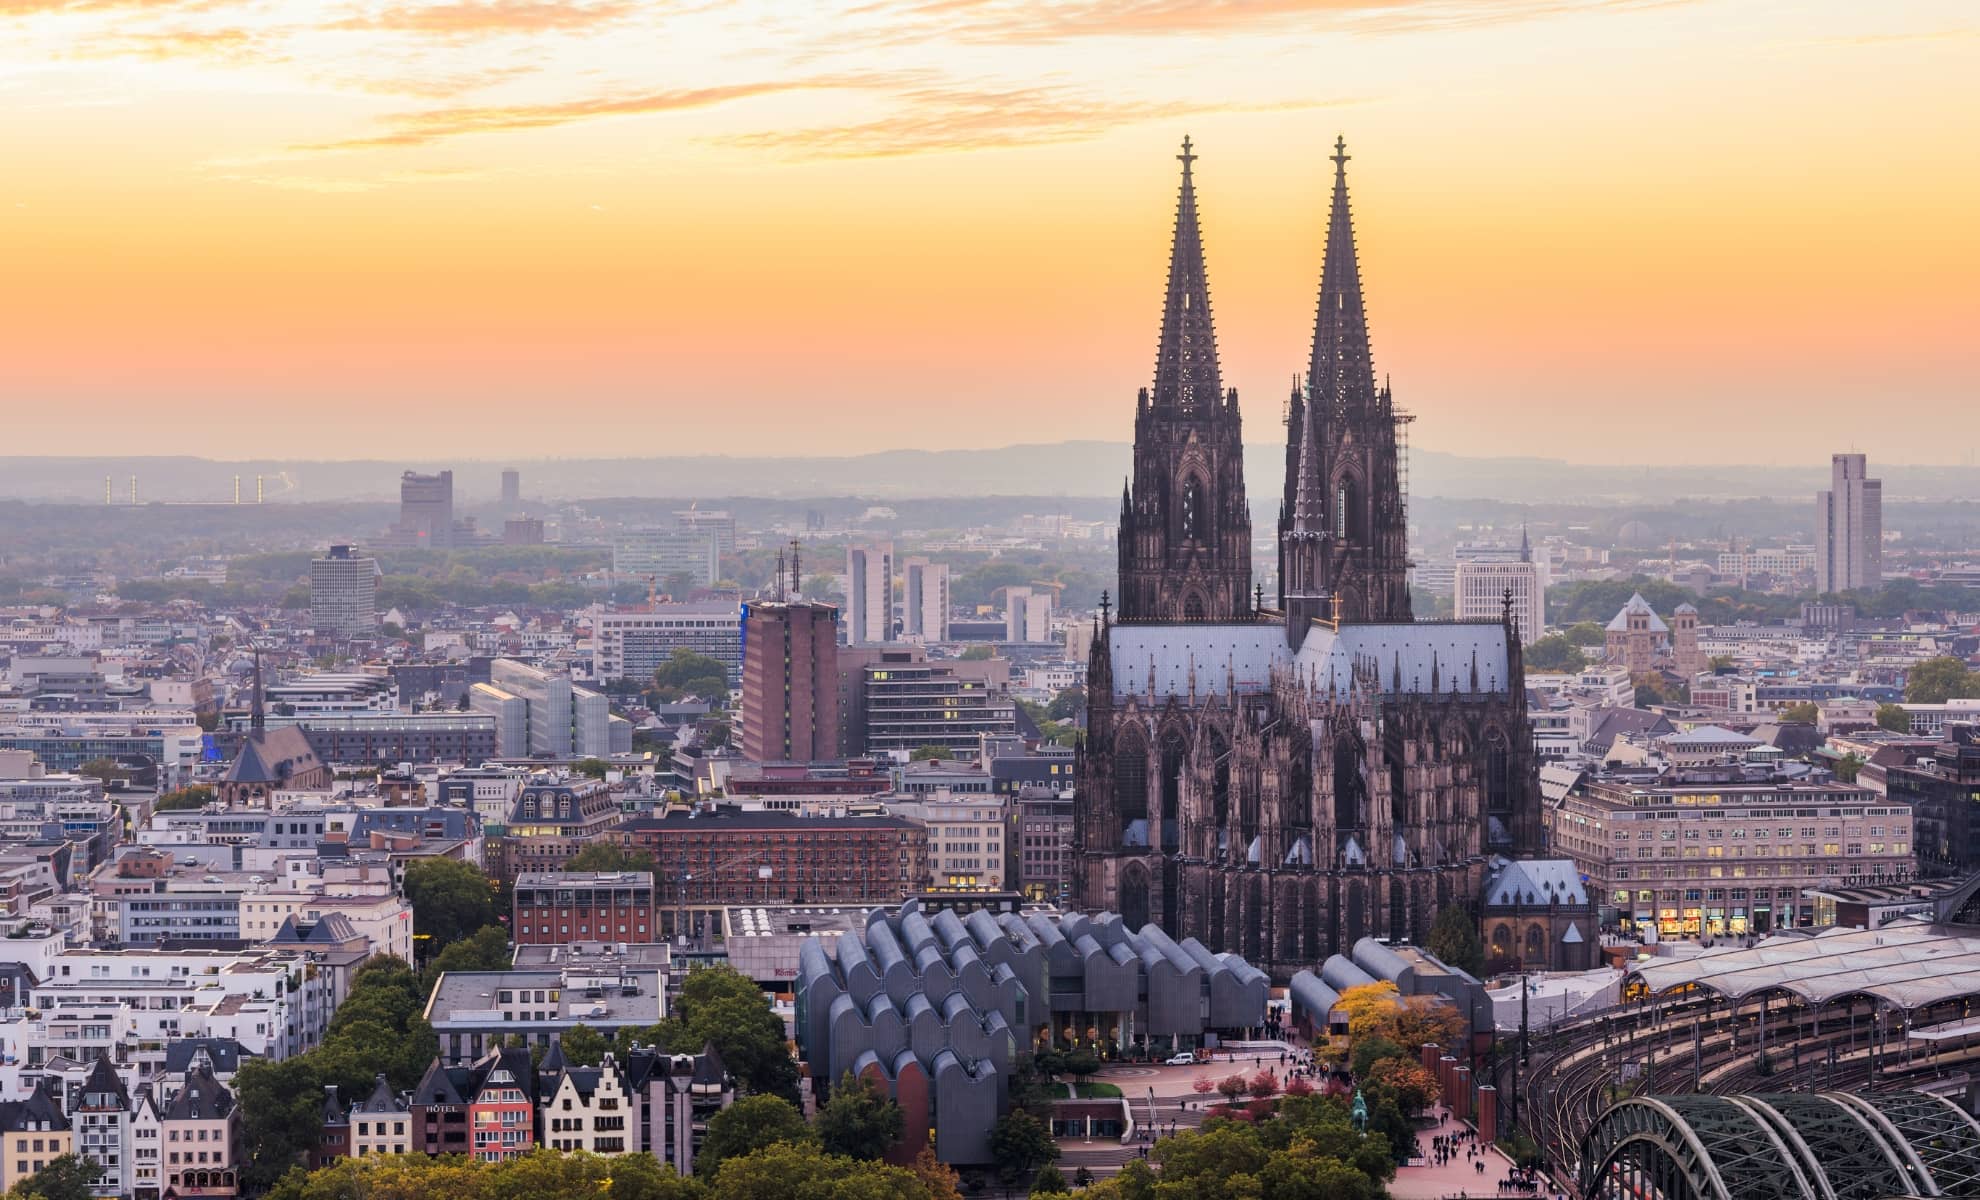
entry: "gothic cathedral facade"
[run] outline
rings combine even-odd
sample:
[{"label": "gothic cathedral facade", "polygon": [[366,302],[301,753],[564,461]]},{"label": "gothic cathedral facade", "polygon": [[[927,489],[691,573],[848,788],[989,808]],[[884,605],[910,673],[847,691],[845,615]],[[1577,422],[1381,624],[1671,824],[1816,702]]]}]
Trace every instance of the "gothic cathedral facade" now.
[{"label": "gothic cathedral facade", "polygon": [[1074,885],[1079,903],[1243,956],[1282,980],[1369,935],[1420,941],[1443,906],[1475,907],[1490,859],[1537,853],[1543,836],[1519,644],[1509,613],[1499,622],[1414,622],[1410,609],[1400,430],[1408,418],[1374,377],[1340,143],[1310,367],[1289,401],[1276,608],[1252,582],[1250,514],[1244,488],[1239,397],[1221,385],[1189,145],[1186,141],[1155,383],[1136,398],[1134,465],[1121,502],[1119,607],[1103,605],[1087,671],[1088,732],[1079,756]]}]

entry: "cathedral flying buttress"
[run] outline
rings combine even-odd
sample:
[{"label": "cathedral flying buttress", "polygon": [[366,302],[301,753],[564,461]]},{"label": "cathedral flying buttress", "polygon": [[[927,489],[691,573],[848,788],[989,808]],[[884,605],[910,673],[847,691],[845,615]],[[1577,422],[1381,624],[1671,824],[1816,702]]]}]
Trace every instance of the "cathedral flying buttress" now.
[{"label": "cathedral flying buttress", "polygon": [[1103,605],[1088,669],[1088,732],[1078,760],[1075,889],[1082,904],[1238,954],[1283,978],[1369,936],[1420,940],[1442,906],[1475,904],[1491,857],[1535,852],[1542,836],[1518,639],[1508,616],[1503,622],[1412,622],[1397,432],[1403,421],[1386,388],[1375,387],[1340,144],[1309,378],[1288,407],[1287,475],[1279,525],[1280,597],[1275,610],[1252,593],[1236,394],[1223,392],[1210,324],[1190,146],[1187,142],[1155,388],[1137,397],[1135,467],[1122,501],[1120,611]]}]

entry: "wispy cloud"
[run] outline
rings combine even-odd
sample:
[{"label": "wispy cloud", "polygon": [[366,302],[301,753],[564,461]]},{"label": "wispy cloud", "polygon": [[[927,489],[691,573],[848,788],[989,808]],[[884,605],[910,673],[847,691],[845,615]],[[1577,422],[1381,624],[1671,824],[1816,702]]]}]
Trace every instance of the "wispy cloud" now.
[{"label": "wispy cloud", "polygon": [[109,58],[131,58],[156,61],[184,58],[200,58],[234,62],[281,62],[287,57],[274,51],[264,36],[242,28],[172,29],[136,32],[119,32],[91,39],[77,47],[69,57],[94,59]]},{"label": "wispy cloud", "polygon": [[1279,111],[1353,104],[1358,100],[1292,101],[1264,104],[1221,104],[1095,100],[1037,89],[973,90],[946,88],[924,88],[901,93],[902,111],[879,120],[837,126],[769,130],[716,139],[720,144],[781,152],[797,158],[872,158],[1086,140],[1123,125],[1209,113]]},{"label": "wispy cloud", "polygon": [[1369,33],[1392,33],[1518,21],[1565,13],[1658,8],[1692,0],[1068,0],[1062,4],[1037,0],[877,0],[859,10],[863,15],[901,23],[896,32],[977,42],[1042,43],[1097,37],[1211,36],[1283,28]]},{"label": "wispy cloud", "polygon": [[438,4],[394,4],[327,23],[325,29],[418,34],[453,39],[508,35],[537,35],[565,32],[585,32],[632,15],[639,7],[629,0],[599,0],[593,3],[569,3],[558,0],[461,0]]},{"label": "wispy cloud", "polygon": [[387,131],[375,135],[296,147],[309,150],[346,150],[417,146],[464,135],[549,128],[602,118],[643,115],[706,108],[752,98],[804,90],[869,86],[872,82],[853,77],[781,81],[762,81],[525,105],[447,107],[402,114],[387,119]]}]

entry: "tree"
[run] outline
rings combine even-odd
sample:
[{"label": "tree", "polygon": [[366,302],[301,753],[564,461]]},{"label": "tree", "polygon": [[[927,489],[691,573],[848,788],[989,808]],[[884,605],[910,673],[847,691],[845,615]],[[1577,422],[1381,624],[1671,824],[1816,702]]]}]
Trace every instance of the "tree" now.
[{"label": "tree", "polygon": [[1059,691],[1046,710],[1046,716],[1055,721],[1066,721],[1075,719],[1084,710],[1086,697],[1084,688],[1076,686]]},{"label": "tree", "polygon": [[1403,1046],[1391,1038],[1377,1034],[1356,1041],[1351,1052],[1350,1063],[1352,1071],[1357,1079],[1365,1078],[1376,1064],[1382,1061],[1406,1057],[1407,1053]]},{"label": "tree", "polygon": [[727,1066],[748,1092],[776,1094],[794,1100],[797,1094],[797,1069],[789,1051],[782,1020],[771,1010],[762,992],[748,979],[730,967],[712,967],[693,970],[684,982],[678,1007],[678,1023],[670,1021],[662,1037],[675,1050],[714,1044]]},{"label": "tree", "polygon": [[590,779],[601,780],[606,777],[611,768],[610,764],[605,760],[595,757],[587,757],[574,762],[572,769]]},{"label": "tree", "polygon": [[1405,1116],[1417,1113],[1428,1107],[1437,1097],[1438,1087],[1435,1079],[1418,1063],[1405,1058],[1388,1058],[1375,1063],[1370,1073],[1370,1082],[1391,1088]]},{"label": "tree", "polygon": [[866,1161],[878,1160],[902,1138],[905,1118],[899,1104],[867,1079],[856,1079],[848,1072],[834,1090],[831,1099],[818,1111],[816,1127],[824,1152]]},{"label": "tree", "polygon": [[1563,634],[1557,633],[1542,637],[1533,642],[1524,652],[1524,664],[1533,670],[1571,673],[1581,671],[1587,664],[1586,656]]},{"label": "tree", "polygon": [[97,757],[83,763],[77,768],[76,774],[95,779],[107,786],[111,781],[125,778],[124,772],[111,758]]},{"label": "tree", "polygon": [[1034,1175],[1038,1168],[1057,1159],[1060,1152],[1045,1123],[1025,1110],[1014,1110],[998,1120],[991,1133],[990,1149],[1002,1175],[1009,1181]]},{"label": "tree", "polygon": [[429,946],[437,948],[469,936],[496,922],[493,887],[480,870],[468,863],[444,857],[419,858],[405,869],[404,892],[414,911],[415,934],[426,939]]},{"label": "tree", "polygon": [[243,1059],[232,1084],[240,1114],[239,1151],[241,1155],[241,1181],[250,1192],[271,1187],[302,1160],[319,1139],[324,1091],[314,1052],[282,1060],[256,1056]]},{"label": "tree", "polygon": [[1485,964],[1484,947],[1471,914],[1460,905],[1447,905],[1438,912],[1427,940],[1427,949],[1446,964],[1476,976],[1483,973]]},{"label": "tree", "polygon": [[1467,1024],[1456,1008],[1441,997],[1433,995],[1418,995],[1405,998],[1401,1008],[1395,1014],[1392,1035],[1399,1044],[1413,1051],[1428,1043],[1450,1048],[1459,1045],[1465,1037]]},{"label": "tree", "polygon": [[1654,705],[1680,705],[1688,702],[1688,687],[1681,683],[1673,683],[1661,674],[1653,671],[1640,674],[1633,679],[1635,687],[1635,700],[1638,707]]},{"label": "tree", "polygon": [[1603,626],[1593,621],[1579,621],[1569,626],[1563,633],[1568,642],[1577,647],[1592,647],[1606,645],[1606,633]]},{"label": "tree", "polygon": [[1064,1072],[1071,1074],[1078,1081],[1084,1081],[1099,1070],[1101,1065],[1098,1054],[1092,1049],[1083,1047],[1068,1051],[1062,1059],[1061,1068]]},{"label": "tree", "polygon": [[1396,984],[1388,981],[1378,982],[1351,987],[1340,993],[1337,1008],[1347,1013],[1349,1037],[1355,1041],[1374,1035],[1393,1036],[1396,1016],[1402,1005]]},{"label": "tree", "polygon": [[681,648],[676,648],[670,658],[654,671],[654,687],[659,700],[671,703],[692,695],[721,706],[729,695],[728,670],[719,660]]},{"label": "tree", "polygon": [[563,865],[564,871],[609,872],[657,872],[657,866],[651,853],[625,848],[608,841],[594,841],[586,845]]},{"label": "tree", "polygon": [[1063,1194],[1069,1191],[1067,1182],[1063,1174],[1055,1164],[1048,1163],[1038,1169],[1030,1189],[1030,1195],[1055,1194]]},{"label": "tree", "polygon": [[1866,760],[1861,756],[1852,752],[1844,755],[1832,764],[1832,769],[1838,781],[1848,784],[1854,784]]},{"label": "tree", "polygon": [[961,661],[985,661],[994,657],[994,648],[984,644],[977,644],[967,647],[959,656]]},{"label": "tree", "polygon": [[1778,718],[1783,723],[1814,724],[1819,717],[1819,708],[1813,701],[1805,701],[1785,706],[1779,711]]},{"label": "tree", "polygon": [[950,757],[951,753],[948,747],[938,744],[928,743],[917,747],[910,755],[911,761],[937,761]]},{"label": "tree", "polygon": [[1732,670],[1738,665],[1735,657],[1730,655],[1714,655],[1709,658],[1709,668],[1716,673]]},{"label": "tree", "polygon": [[436,982],[442,973],[453,971],[490,971],[507,970],[512,966],[513,958],[507,931],[501,926],[492,925],[482,928],[469,938],[446,945],[428,964],[425,975]]},{"label": "tree", "polygon": [[102,1169],[92,1159],[73,1153],[65,1153],[51,1160],[39,1171],[16,1184],[8,1193],[8,1200],[91,1200],[91,1185],[102,1173]]},{"label": "tree", "polygon": [[698,1174],[713,1177],[724,1159],[743,1156],[779,1143],[806,1144],[812,1142],[814,1135],[796,1106],[776,1095],[754,1095],[741,1098],[709,1119],[704,1143],[695,1163]]},{"label": "tree", "polygon": [[1923,661],[1910,669],[1905,696],[1910,703],[1941,704],[1951,699],[1980,696],[1980,674],[1970,670],[1962,660],[1951,656],[1941,656]]},{"label": "tree", "polygon": [[154,811],[160,812],[197,809],[212,801],[216,794],[213,786],[200,784],[187,786],[160,794],[154,805]]},{"label": "tree", "polygon": [[784,1143],[775,1144],[747,1155],[726,1159],[714,1178],[711,1194],[725,1200],[933,1200],[934,1190],[915,1170],[827,1155],[814,1144]]},{"label": "tree", "polygon": [[1218,1093],[1223,1096],[1227,1104],[1234,1104],[1245,1094],[1247,1082],[1242,1073],[1234,1073],[1217,1081],[1215,1088]]},{"label": "tree", "polygon": [[1269,1068],[1260,1068],[1247,1081],[1247,1090],[1254,1098],[1262,1100],[1278,1094],[1278,1083],[1275,1073]]},{"label": "tree", "polygon": [[1902,734],[1908,734],[1911,728],[1909,712],[1899,704],[1883,703],[1878,706],[1875,713],[1875,719],[1878,726],[1886,730]]},{"label": "tree", "polygon": [[596,1066],[601,1064],[604,1056],[611,1047],[603,1035],[581,1021],[562,1033],[558,1039],[567,1062],[574,1066]]}]

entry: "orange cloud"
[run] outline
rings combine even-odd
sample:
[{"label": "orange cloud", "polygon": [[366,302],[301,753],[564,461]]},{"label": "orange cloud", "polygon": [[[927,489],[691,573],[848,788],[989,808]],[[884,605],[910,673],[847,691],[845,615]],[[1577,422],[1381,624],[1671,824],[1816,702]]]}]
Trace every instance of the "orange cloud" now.
[{"label": "orange cloud", "polygon": [[863,86],[859,79],[818,79],[785,81],[765,81],[647,93],[623,97],[598,97],[543,104],[499,106],[461,106],[404,114],[389,119],[390,131],[373,136],[295,147],[307,150],[340,150],[416,146],[462,135],[556,127],[593,119],[707,108],[739,100],[802,90]]},{"label": "orange cloud", "polygon": [[924,32],[980,42],[1054,42],[1090,37],[1199,36],[1251,31],[1260,26],[1329,27],[1351,32],[1397,32],[1523,20],[1560,13],[1656,7],[1690,0],[1074,0],[1068,3],[1039,3],[1034,0],[882,0],[861,10],[864,14],[920,22]]},{"label": "orange cloud", "polygon": [[346,18],[323,26],[334,30],[358,30],[426,34],[452,38],[582,31],[623,18],[636,10],[631,0],[605,0],[589,4],[566,3],[550,0],[461,0],[437,5],[395,5],[377,13]]},{"label": "orange cloud", "polygon": [[772,130],[717,139],[724,143],[748,148],[793,151],[800,157],[868,158],[1082,140],[1092,138],[1120,125],[1211,112],[1280,111],[1354,102],[1295,101],[1264,105],[1102,101],[1054,94],[1042,89],[972,90],[925,87],[900,94],[907,110],[880,120],[835,127]]}]

